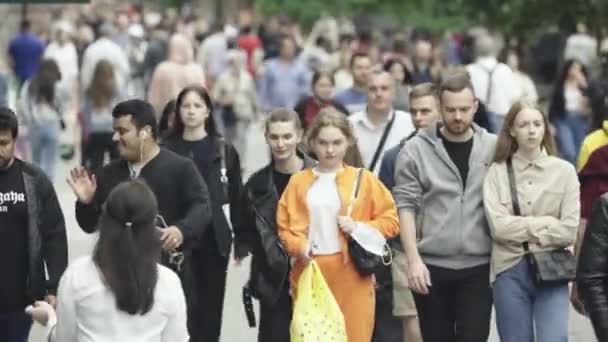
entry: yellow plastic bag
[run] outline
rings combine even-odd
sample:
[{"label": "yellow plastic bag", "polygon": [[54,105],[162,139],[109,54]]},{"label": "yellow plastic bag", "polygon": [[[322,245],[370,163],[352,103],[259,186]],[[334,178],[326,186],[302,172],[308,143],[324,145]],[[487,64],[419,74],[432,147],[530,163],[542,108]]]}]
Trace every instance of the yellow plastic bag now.
[{"label": "yellow plastic bag", "polygon": [[346,329],[343,315],[316,262],[312,260],[302,273],[298,281],[297,291],[292,320],[290,328],[291,338],[291,342],[315,342],[319,341],[328,342],[347,342]]}]

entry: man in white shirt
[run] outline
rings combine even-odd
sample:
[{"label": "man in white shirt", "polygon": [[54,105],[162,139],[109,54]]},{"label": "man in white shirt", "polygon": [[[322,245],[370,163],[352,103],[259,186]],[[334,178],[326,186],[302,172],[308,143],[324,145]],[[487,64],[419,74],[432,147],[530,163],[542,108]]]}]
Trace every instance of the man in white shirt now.
[{"label": "man in white shirt", "polygon": [[490,125],[493,132],[498,132],[502,126],[504,117],[513,103],[522,96],[523,91],[510,67],[503,63],[498,62],[496,55],[497,50],[494,39],[486,33],[477,38],[475,45],[475,49],[477,58],[475,62],[467,66],[467,70],[470,76],[475,92],[478,96],[478,100],[484,103],[489,114]]},{"label": "man in white shirt", "polygon": [[[385,151],[396,145],[404,138],[414,131],[414,127],[411,120],[410,114],[402,111],[394,110],[392,105],[395,95],[395,89],[393,77],[388,72],[382,71],[374,71],[370,76],[369,81],[367,106],[365,110],[355,113],[348,118],[351,122],[361,155],[365,167],[377,174],[380,168],[381,161]],[[385,141],[380,141],[387,130]]]},{"label": "man in white shirt", "polygon": [[200,45],[197,56],[197,61],[203,68],[209,79],[207,81],[211,84],[225,69],[227,65],[226,55],[228,50],[228,41],[222,24],[219,22],[213,25],[213,33],[205,39]]},{"label": "man in white shirt", "polygon": [[70,92],[70,93],[75,90],[75,82],[78,76],[78,58],[75,46],[69,36],[73,30],[71,26],[67,21],[63,21],[56,24],[54,28],[54,38],[46,48],[43,57],[53,59],[58,64],[61,74],[60,87]]},{"label": "man in white shirt", "polygon": [[87,48],[84,53],[81,74],[81,83],[82,89],[87,89],[90,85],[96,65],[99,61],[104,59],[109,61],[114,68],[115,75],[118,89],[125,89],[126,84],[129,79],[130,69],[128,58],[124,50],[110,38],[113,35],[114,29],[111,25],[104,24],[100,31],[101,37]]},{"label": "man in white shirt", "polygon": [[597,47],[598,43],[596,39],[588,33],[588,29],[584,23],[577,23],[576,32],[569,36],[566,42],[566,45],[564,49],[564,60],[575,59],[579,61],[588,68],[592,67],[598,56],[597,53]]}]

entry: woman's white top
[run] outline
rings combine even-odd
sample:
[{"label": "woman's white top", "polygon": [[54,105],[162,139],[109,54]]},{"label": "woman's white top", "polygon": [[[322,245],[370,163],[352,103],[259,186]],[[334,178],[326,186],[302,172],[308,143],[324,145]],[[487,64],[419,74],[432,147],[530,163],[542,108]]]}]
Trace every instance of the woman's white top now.
[{"label": "woman's white top", "polygon": [[565,108],[566,112],[572,114],[581,115],[583,108],[583,100],[581,91],[577,87],[565,86],[564,89]]},{"label": "woman's white top", "polygon": [[339,238],[338,217],[341,207],[341,201],[336,182],[336,172],[329,173],[317,172],[315,169],[316,180],[307,192],[307,202],[310,218],[310,224],[308,232],[309,247],[313,255],[327,255],[337,253],[341,251],[341,247]]},{"label": "woman's white top", "polygon": [[115,300],[115,296],[102,280],[101,275],[93,261],[91,256],[86,256],[78,259],[69,265],[61,279],[58,291],[57,302],[57,322],[53,333],[52,341],[69,342],[116,342],[120,341],[139,342],[187,342],[189,338],[186,325],[187,317],[185,300],[180,280],[174,272],[164,266],[158,265],[158,279],[154,296],[154,304],[150,311],[143,315],[132,315],[118,310]]}]

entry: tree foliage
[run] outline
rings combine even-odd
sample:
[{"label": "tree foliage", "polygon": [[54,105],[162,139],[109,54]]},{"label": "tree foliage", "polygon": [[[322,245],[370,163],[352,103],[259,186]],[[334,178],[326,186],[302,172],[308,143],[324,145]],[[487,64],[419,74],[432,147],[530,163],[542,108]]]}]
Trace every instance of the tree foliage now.
[{"label": "tree foliage", "polygon": [[255,7],[263,14],[286,14],[309,27],[323,14],[342,15],[349,16],[366,15],[383,18],[393,18],[401,23],[426,28],[432,31],[441,31],[447,29],[459,30],[476,25],[483,25],[511,35],[525,36],[544,26],[555,24],[566,30],[572,30],[576,21],[583,21],[595,28],[603,26],[608,13],[608,0],[588,0],[566,1],[542,0],[374,0],[254,0]]}]

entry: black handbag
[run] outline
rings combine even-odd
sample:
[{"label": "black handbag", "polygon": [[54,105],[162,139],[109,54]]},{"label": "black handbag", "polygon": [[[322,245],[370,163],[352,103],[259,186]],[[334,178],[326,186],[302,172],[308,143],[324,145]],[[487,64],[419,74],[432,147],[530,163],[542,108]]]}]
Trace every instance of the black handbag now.
[{"label": "black handbag", "polygon": [[[572,253],[566,248],[559,248],[550,251],[534,252],[530,252],[528,242],[523,242],[523,247],[526,259],[530,267],[534,282],[538,286],[552,286],[563,285],[575,279],[576,273],[576,259]],[[514,214],[521,217],[521,213],[517,193],[512,161],[509,157],[507,161],[507,168]]]},{"label": "black handbag", "polygon": [[374,274],[379,269],[384,266],[388,265],[392,262],[385,260],[391,260],[391,252],[386,245],[382,256],[371,253],[363,248],[361,245],[351,238],[348,243],[350,256],[358,272],[362,275],[366,276]]},{"label": "black handbag", "polygon": [[[368,276],[374,273],[384,265],[390,265],[392,258],[391,251],[387,244],[384,246],[384,252],[382,256],[377,255],[368,251],[361,246],[356,240],[349,238],[348,243],[349,253],[357,271],[364,276]],[[352,204],[358,195],[363,169],[359,169],[353,189],[353,195],[351,199],[351,202],[348,208],[348,215],[349,217],[352,210]],[[388,257],[388,261],[384,260]]]}]

